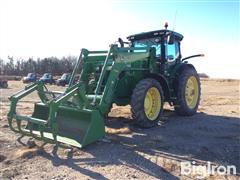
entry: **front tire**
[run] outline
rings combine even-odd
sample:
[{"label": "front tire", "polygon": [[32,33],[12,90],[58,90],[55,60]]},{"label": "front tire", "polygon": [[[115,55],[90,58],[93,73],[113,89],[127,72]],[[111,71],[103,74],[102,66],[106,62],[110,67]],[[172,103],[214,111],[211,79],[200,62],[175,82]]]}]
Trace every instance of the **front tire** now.
[{"label": "front tire", "polygon": [[184,116],[190,116],[195,114],[198,108],[198,107],[200,100],[201,91],[200,86],[200,80],[198,75],[195,69],[190,68],[186,68],[186,69],[182,71],[178,80],[178,86],[176,90],[177,94],[177,105],[174,107],[177,114]]},{"label": "front tire", "polygon": [[135,123],[141,127],[145,128],[149,128],[155,126],[158,122],[161,115],[163,111],[163,107],[164,99],[163,91],[160,84],[157,80],[151,78],[147,78],[140,81],[136,86],[133,92],[131,99],[131,109],[132,113]]}]

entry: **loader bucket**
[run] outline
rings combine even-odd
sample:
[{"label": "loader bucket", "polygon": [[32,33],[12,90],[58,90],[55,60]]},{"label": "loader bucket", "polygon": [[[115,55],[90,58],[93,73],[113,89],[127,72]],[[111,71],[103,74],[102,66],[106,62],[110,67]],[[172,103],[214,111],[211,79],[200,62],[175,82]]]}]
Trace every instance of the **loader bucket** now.
[{"label": "loader bucket", "polygon": [[[98,110],[81,110],[68,107],[64,106],[60,106],[57,112],[56,120],[58,132],[57,133],[57,141],[63,143],[78,147],[82,147],[86,145],[96,141],[101,138],[105,135],[105,129],[103,117],[101,115]],[[34,118],[47,120],[49,113],[49,107],[42,103],[35,104],[34,112],[32,116]],[[32,122],[28,122],[27,128],[35,135],[40,136],[40,132],[38,124]],[[45,138],[53,140],[53,133],[51,132],[51,128],[44,128],[43,136]]]}]

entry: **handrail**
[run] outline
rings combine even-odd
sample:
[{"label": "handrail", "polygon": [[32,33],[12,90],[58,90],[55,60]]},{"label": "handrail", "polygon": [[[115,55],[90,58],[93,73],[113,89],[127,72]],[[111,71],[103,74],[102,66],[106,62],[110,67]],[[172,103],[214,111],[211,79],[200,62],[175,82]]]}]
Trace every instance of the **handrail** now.
[{"label": "handrail", "polygon": [[70,88],[73,84],[75,79],[75,75],[77,71],[77,69],[78,69],[80,64],[82,61],[82,57],[84,53],[84,49],[81,49],[81,51],[77,62],[75,66],[70,79],[69,86]]},{"label": "handrail", "polygon": [[101,87],[104,76],[106,71],[106,67],[110,56],[112,52],[112,50],[114,46],[115,45],[110,45],[110,49],[109,49],[108,53],[104,62],[104,65],[103,65],[101,73],[96,87],[95,94],[94,99],[93,97],[92,105],[95,105],[96,103],[96,99],[99,92],[100,87]]}]

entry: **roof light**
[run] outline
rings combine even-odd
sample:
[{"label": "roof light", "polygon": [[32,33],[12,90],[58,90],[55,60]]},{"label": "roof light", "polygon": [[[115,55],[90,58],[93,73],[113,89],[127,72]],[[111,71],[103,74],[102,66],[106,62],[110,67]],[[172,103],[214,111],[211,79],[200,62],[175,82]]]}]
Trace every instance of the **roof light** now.
[{"label": "roof light", "polygon": [[166,30],[168,27],[168,22],[167,23],[166,21],[164,26]]}]

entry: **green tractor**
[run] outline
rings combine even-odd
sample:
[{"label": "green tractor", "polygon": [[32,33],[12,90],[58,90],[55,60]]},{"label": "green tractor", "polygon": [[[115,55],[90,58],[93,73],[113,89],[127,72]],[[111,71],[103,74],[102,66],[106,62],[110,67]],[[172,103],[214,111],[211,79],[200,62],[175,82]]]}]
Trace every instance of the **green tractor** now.
[{"label": "green tractor", "polygon": [[[105,118],[111,109],[113,102],[120,106],[130,104],[134,121],[139,127],[148,128],[157,124],[160,119],[163,112],[163,106],[166,101],[175,108],[177,114],[185,116],[190,116],[195,114],[199,105],[200,95],[200,84],[199,77],[193,65],[189,64],[186,60],[190,58],[202,56],[202,54],[182,58],[180,47],[183,36],[176,32],[169,30],[165,26],[165,29],[137,34],[126,37],[130,41],[126,42],[119,38],[117,43],[110,45],[109,51],[90,51],[86,49],[82,49],[78,60],[71,75],[69,85],[63,93],[48,91],[44,83],[40,81],[26,86],[25,89],[13,95],[9,99],[11,102],[10,110],[8,114],[8,119],[10,127],[13,131],[18,133],[48,142],[59,143],[63,143],[78,147],[82,147],[96,141],[105,136]],[[18,101],[34,91],[37,91],[41,102],[35,103],[34,111],[31,116],[24,116],[17,113],[16,109]],[[77,83],[75,77],[79,77]]]}]

